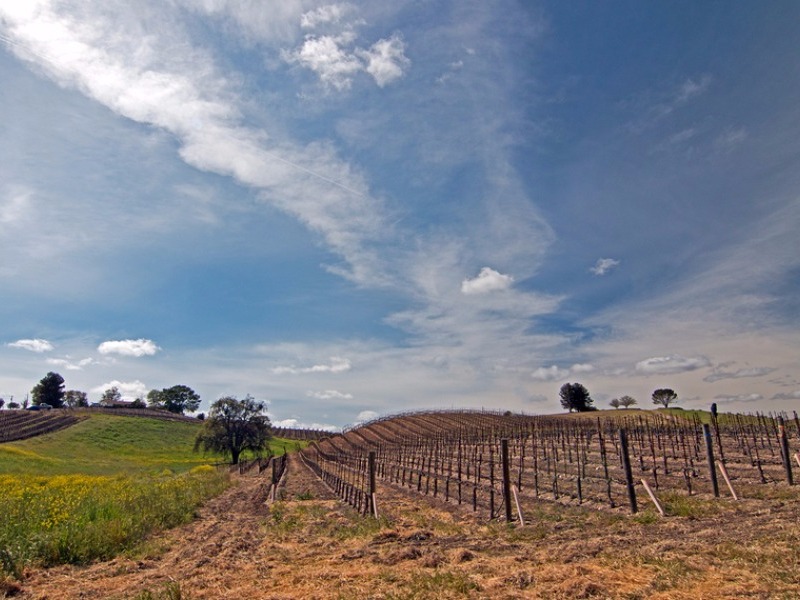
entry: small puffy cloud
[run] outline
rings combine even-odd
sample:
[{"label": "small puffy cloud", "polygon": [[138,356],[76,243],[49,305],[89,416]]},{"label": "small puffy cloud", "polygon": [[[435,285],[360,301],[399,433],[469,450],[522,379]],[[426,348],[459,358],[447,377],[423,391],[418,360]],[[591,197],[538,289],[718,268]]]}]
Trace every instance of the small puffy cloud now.
[{"label": "small puffy cloud", "polygon": [[275,374],[296,374],[319,373],[341,373],[349,371],[352,367],[351,363],[347,358],[331,357],[329,364],[320,364],[307,367],[285,366],[274,367],[271,371]]},{"label": "small puffy cloud", "polygon": [[353,40],[351,33],[338,36],[308,36],[300,48],[292,52],[283,52],[282,57],[286,62],[298,64],[315,72],[323,83],[340,91],[350,88],[353,76],[363,68],[361,61],[354,55],[347,52],[342,46]]},{"label": "small puffy cloud", "polygon": [[648,358],[637,363],[635,367],[636,372],[644,375],[659,374],[672,374],[690,371],[710,366],[709,360],[705,357],[700,356],[696,357],[685,357],[677,355],[669,355],[671,356],[654,357]]},{"label": "small puffy cloud", "polygon": [[382,87],[403,76],[410,65],[410,60],[404,55],[405,45],[402,39],[397,34],[387,39],[380,40],[371,46],[370,50],[361,50],[357,51],[358,56],[364,60],[366,64],[365,69],[375,80],[378,86]]},{"label": "small puffy cloud", "polygon": [[364,410],[359,413],[356,418],[356,422],[359,423],[370,421],[377,418],[380,415],[376,412],[371,410]]},{"label": "small puffy cloud", "polygon": [[595,370],[594,366],[590,364],[582,364],[578,363],[573,365],[569,370],[573,373],[587,373],[591,372]]},{"label": "small puffy cloud", "polygon": [[726,371],[720,367],[716,367],[712,373],[704,378],[704,381],[709,382],[713,382],[725,379],[737,378],[758,377],[766,375],[776,370],[776,369],[767,367],[755,368],[749,368],[739,369],[735,371]]},{"label": "small puffy cloud", "polygon": [[763,399],[763,395],[755,393],[750,394],[732,395],[725,395],[723,394],[715,396],[714,399],[723,402],[755,402]]},{"label": "small puffy cloud", "polygon": [[481,294],[508,289],[512,285],[514,280],[511,276],[502,274],[488,267],[483,267],[477,277],[463,280],[461,286],[461,293],[468,295],[474,295]]},{"label": "small puffy cloud", "polygon": [[145,397],[149,390],[145,384],[138,380],[131,382],[125,382],[113,380],[104,384],[95,387],[90,390],[95,393],[100,394],[115,386],[119,391],[123,400],[127,401],[131,401],[141,397]]},{"label": "small puffy cloud", "polygon": [[771,398],[774,400],[800,400],[800,389],[799,389],[789,393],[780,393],[776,394]]},{"label": "small puffy cloud", "polygon": [[571,372],[567,369],[561,369],[554,365],[549,367],[541,367],[535,370],[531,375],[532,378],[539,381],[553,381],[563,379],[568,377]]},{"label": "small puffy cloud", "polygon": [[272,422],[273,427],[292,429],[307,429],[327,431],[334,432],[342,430],[334,425],[318,423],[310,423],[302,422],[294,418],[288,418],[290,419],[274,420]]},{"label": "small puffy cloud", "polygon": [[115,354],[123,356],[139,357],[146,356],[151,356],[157,353],[161,349],[151,340],[143,339],[129,340],[107,341],[100,344],[97,349],[102,355]]},{"label": "small puffy cloud", "polygon": [[313,29],[325,24],[334,23],[339,23],[345,15],[353,11],[353,6],[346,3],[340,3],[321,6],[305,13],[301,17],[301,27],[305,29]]},{"label": "small puffy cloud", "polygon": [[327,390],[323,391],[308,391],[306,396],[321,400],[333,400],[338,399],[349,400],[354,399],[352,395],[348,393],[343,393],[336,390]]},{"label": "small puffy cloud", "polygon": [[86,358],[76,361],[72,360],[68,355],[66,358],[48,358],[47,361],[48,364],[71,370],[82,370],[84,367],[95,363],[94,358]]},{"label": "small puffy cloud", "polygon": [[41,353],[53,350],[54,346],[47,340],[35,338],[37,339],[21,339],[15,342],[9,343],[7,345],[8,347],[22,349],[37,353]]},{"label": "small puffy cloud", "polygon": [[594,267],[591,267],[590,270],[594,275],[600,276],[604,275],[609,271],[620,264],[620,261],[610,258],[599,258]]}]

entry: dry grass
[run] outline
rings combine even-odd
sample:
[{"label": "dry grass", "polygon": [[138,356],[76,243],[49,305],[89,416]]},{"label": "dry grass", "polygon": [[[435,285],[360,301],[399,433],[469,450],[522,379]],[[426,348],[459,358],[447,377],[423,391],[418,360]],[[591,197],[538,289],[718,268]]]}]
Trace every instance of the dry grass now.
[{"label": "dry grass", "polygon": [[795,598],[800,596],[800,501],[800,490],[781,485],[761,488],[762,498],[737,503],[727,499],[668,497],[664,503],[677,515],[662,519],[647,507],[637,516],[544,502],[529,512],[525,528],[478,521],[467,511],[383,486],[380,490],[381,521],[365,518],[342,506],[293,462],[282,500],[266,507],[262,482],[248,478],[206,507],[199,521],[159,538],[162,554],[149,558],[120,558],[86,568],[64,567],[27,573],[23,598],[144,598],[152,590],[179,590],[181,598],[345,599],[554,598],[686,599],[693,598]]}]

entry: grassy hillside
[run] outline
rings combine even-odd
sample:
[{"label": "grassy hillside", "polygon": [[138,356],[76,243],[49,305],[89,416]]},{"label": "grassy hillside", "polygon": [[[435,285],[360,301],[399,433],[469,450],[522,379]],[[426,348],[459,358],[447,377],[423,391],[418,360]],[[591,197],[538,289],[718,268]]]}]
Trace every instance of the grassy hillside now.
[{"label": "grassy hillside", "polygon": [[[202,424],[190,421],[168,421],[143,417],[91,414],[88,419],[60,431],[20,441],[0,444],[0,549],[0,584],[6,574],[20,578],[25,565],[33,563],[51,565],[69,562],[82,563],[101,558],[109,558],[140,543],[148,535],[192,520],[199,504],[222,491],[228,484],[227,469],[216,469],[207,465],[222,461],[221,456],[193,452],[194,439]],[[272,452],[283,453],[285,440],[275,440]]]},{"label": "grassy hillside", "polygon": [[[199,465],[223,461],[221,456],[193,452],[194,439],[202,423],[168,421],[149,418],[94,414],[87,419],[64,430],[16,442],[0,444],[0,474],[60,475],[77,473],[91,475],[140,474],[155,474],[167,470],[180,473]],[[272,443],[273,453],[283,453],[283,440],[277,440]]]}]

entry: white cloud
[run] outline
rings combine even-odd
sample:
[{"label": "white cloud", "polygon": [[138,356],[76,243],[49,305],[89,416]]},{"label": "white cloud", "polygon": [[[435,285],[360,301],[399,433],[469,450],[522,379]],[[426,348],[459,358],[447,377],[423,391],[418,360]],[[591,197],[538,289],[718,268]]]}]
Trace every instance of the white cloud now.
[{"label": "white cloud", "polygon": [[341,48],[352,41],[352,34],[344,34],[339,36],[308,36],[300,48],[292,52],[285,52],[281,55],[288,63],[296,63],[315,72],[323,83],[341,91],[351,88],[353,75],[364,69],[361,61],[354,55]]},{"label": "white cloud", "polygon": [[411,64],[409,59],[404,55],[405,45],[402,39],[397,35],[393,35],[391,38],[380,40],[371,46],[370,50],[363,50],[356,52],[366,63],[365,69],[375,80],[378,86],[382,87],[401,77]]},{"label": "white cloud", "polygon": [[609,258],[599,258],[594,267],[591,267],[590,270],[594,275],[600,276],[605,275],[607,272],[620,264],[620,261],[615,259]]},{"label": "white cloud", "polygon": [[723,394],[715,396],[714,399],[719,401],[726,402],[755,402],[763,399],[763,395],[756,393],[750,393],[752,394],[729,395],[725,395]]},{"label": "white cloud", "polygon": [[718,150],[725,151],[731,150],[745,141],[748,137],[748,133],[746,129],[742,127],[738,128],[728,129],[719,135],[714,141],[714,145]]},{"label": "white cloud", "polygon": [[19,186],[9,186],[0,197],[0,225],[7,225],[18,224],[28,216],[33,193],[30,189]]},{"label": "white cloud", "polygon": [[329,364],[319,364],[308,367],[284,366],[276,367],[272,369],[273,373],[278,374],[297,374],[320,373],[341,373],[349,371],[352,367],[351,363],[348,359],[339,357],[331,357]]},{"label": "white cloud", "polygon": [[359,413],[356,418],[356,423],[362,423],[376,419],[380,414],[376,412],[371,410],[364,410]]},{"label": "white cloud", "polygon": [[789,393],[778,393],[771,397],[774,400],[796,400],[800,399],[800,389],[799,389]]},{"label": "white cloud", "polygon": [[75,371],[82,370],[86,366],[93,364],[95,362],[93,358],[86,358],[76,361],[71,360],[69,356],[65,358],[48,358],[46,363],[56,366],[62,367],[66,369]]},{"label": "white cloud", "polygon": [[336,390],[326,390],[324,391],[308,391],[306,395],[313,398],[321,400],[338,400],[340,399],[347,400],[354,399],[352,394],[340,392]]},{"label": "white cloud", "polygon": [[594,366],[590,364],[583,364],[579,363],[574,365],[569,369],[573,373],[587,373],[591,372],[595,370]]},{"label": "white cloud", "polygon": [[146,356],[151,356],[157,353],[161,349],[152,340],[144,339],[138,339],[134,340],[128,339],[129,340],[107,341],[100,344],[97,349],[99,353],[104,355],[111,354],[117,354],[123,356],[139,357]]},{"label": "white cloud", "polygon": [[313,10],[307,12],[301,15],[301,27],[305,29],[314,29],[323,24],[338,23],[348,14],[355,10],[352,5],[345,3],[340,3],[321,6]]},{"label": "white cloud", "polygon": [[675,374],[695,370],[701,368],[707,367],[711,364],[706,357],[685,357],[677,355],[653,357],[637,362],[635,368],[636,372],[645,375]]},{"label": "white cloud", "polygon": [[35,338],[37,339],[21,339],[15,342],[9,343],[7,345],[8,347],[22,349],[38,353],[41,353],[53,350],[54,346],[47,340]]},{"label": "white cloud", "polygon": [[313,422],[303,422],[295,418],[287,418],[289,419],[277,420],[271,420],[273,427],[292,429],[306,429],[326,431],[334,432],[341,431],[341,428],[333,425]]},{"label": "white cloud", "polygon": [[564,379],[570,376],[570,371],[567,369],[561,369],[556,366],[551,366],[546,368],[544,367],[537,368],[531,375],[532,378],[538,381],[554,381]]},{"label": "white cloud", "polygon": [[484,294],[495,291],[505,290],[512,286],[514,280],[512,276],[502,274],[488,267],[483,267],[478,275],[472,279],[464,279],[461,284],[461,293],[468,295]]},{"label": "white cloud", "polygon": [[699,80],[689,78],[680,85],[676,93],[675,98],[675,103],[683,103],[693,98],[701,95],[707,91],[711,83],[711,77],[707,74],[702,76]]},{"label": "white cloud", "polygon": [[713,382],[725,379],[754,377],[758,377],[766,375],[775,371],[776,369],[767,367],[753,368],[745,368],[734,371],[726,371],[720,367],[716,367],[710,375],[706,376],[703,380],[707,382]]},{"label": "white cloud", "polygon": [[107,390],[115,386],[119,391],[123,400],[128,401],[132,401],[138,398],[144,398],[149,390],[147,386],[142,382],[138,380],[127,382],[117,380],[113,380],[90,389],[93,393],[102,394]]}]

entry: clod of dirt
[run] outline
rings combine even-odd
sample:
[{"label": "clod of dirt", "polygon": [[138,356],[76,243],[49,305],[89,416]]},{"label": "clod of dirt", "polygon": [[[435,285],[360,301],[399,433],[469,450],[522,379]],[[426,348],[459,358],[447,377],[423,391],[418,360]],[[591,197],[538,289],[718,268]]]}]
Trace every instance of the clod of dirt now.
[{"label": "clod of dirt", "polygon": [[412,533],[403,538],[406,541],[419,542],[426,541],[430,539],[434,536],[433,532],[425,530],[421,530]]},{"label": "clod of dirt", "polygon": [[17,596],[17,595],[22,593],[23,590],[21,586],[14,582],[5,578],[0,581],[0,593],[4,598]]},{"label": "clod of dirt", "polygon": [[453,557],[454,562],[461,563],[470,561],[474,559],[475,557],[474,553],[469,550],[465,548],[455,550]]}]

